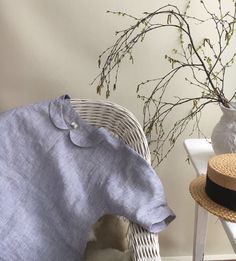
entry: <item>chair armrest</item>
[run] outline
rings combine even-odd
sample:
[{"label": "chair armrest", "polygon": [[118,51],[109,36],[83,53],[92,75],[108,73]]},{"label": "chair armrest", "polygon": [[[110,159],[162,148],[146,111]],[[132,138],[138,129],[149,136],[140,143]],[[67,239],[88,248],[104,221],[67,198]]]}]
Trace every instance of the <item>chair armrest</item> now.
[{"label": "chair armrest", "polygon": [[161,261],[160,253],[159,252],[159,248],[158,235],[156,234],[150,233],[138,225],[134,223],[130,222],[128,229],[128,239],[129,249],[131,250],[132,254],[132,260],[135,261]]}]

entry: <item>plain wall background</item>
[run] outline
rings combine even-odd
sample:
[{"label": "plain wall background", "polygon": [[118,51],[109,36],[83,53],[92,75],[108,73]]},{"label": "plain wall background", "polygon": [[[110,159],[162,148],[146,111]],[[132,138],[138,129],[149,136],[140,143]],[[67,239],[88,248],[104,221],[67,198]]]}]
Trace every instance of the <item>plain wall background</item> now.
[{"label": "plain wall background", "polygon": [[[19,1],[13,0],[0,0],[0,111],[46,99],[54,98],[66,93],[70,94],[71,97],[105,99],[104,95],[101,97],[96,94],[96,86],[89,85],[99,71],[97,67],[98,55],[115,41],[115,31],[132,23],[127,19],[106,13],[106,10],[123,11],[138,15],[145,11],[151,11],[167,3],[166,1],[142,0],[119,1],[109,0],[92,1],[88,0],[69,0],[65,1],[59,0],[23,0]],[[186,161],[187,156],[182,145],[184,139],[188,137],[188,130],[182,136],[173,151],[157,171],[164,185],[169,204],[177,216],[176,220],[164,231],[160,233],[161,256],[186,256],[192,254],[192,248],[194,217],[194,202],[190,197],[188,190],[189,183],[195,176],[194,170]],[[170,68],[163,56],[168,53],[178,44],[176,31],[163,31],[155,34],[145,40],[142,47],[138,47],[135,53],[135,64],[125,63],[121,68],[118,90],[112,94],[110,99],[130,109],[142,123],[142,103],[136,97],[135,89],[138,83],[149,78],[160,76]],[[233,252],[219,220],[210,215],[206,246],[206,254],[229,254]],[[202,128],[205,134],[209,137],[214,126],[219,119],[221,113],[217,106],[209,106],[203,115],[202,122]],[[227,87],[230,91],[235,90],[235,72],[227,78]],[[175,79],[175,86],[180,88],[187,85],[184,80],[185,75],[181,75]],[[196,37],[200,38],[205,34],[211,33],[207,28],[196,32]],[[185,0],[168,2],[177,4],[181,8],[186,4]],[[194,1],[196,15],[200,15],[197,6],[197,1]],[[217,1],[213,0],[211,4],[214,9]],[[235,66],[231,71],[235,70]]]}]

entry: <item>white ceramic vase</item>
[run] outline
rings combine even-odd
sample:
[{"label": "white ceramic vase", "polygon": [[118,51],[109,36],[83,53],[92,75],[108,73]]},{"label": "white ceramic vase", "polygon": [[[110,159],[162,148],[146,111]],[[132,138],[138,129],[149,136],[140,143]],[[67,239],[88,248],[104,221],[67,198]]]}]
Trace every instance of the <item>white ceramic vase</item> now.
[{"label": "white ceramic vase", "polygon": [[221,109],[223,113],[220,120],[213,130],[211,140],[213,149],[216,154],[231,153],[236,153],[236,102],[232,102],[230,105],[230,108],[227,108],[222,105],[220,105]]}]

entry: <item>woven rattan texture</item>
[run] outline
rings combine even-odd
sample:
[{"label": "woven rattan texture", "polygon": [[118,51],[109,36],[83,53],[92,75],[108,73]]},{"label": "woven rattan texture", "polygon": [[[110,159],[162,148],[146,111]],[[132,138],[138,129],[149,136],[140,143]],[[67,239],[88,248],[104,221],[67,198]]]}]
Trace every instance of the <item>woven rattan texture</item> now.
[{"label": "woven rattan texture", "polygon": [[215,156],[210,159],[208,163],[208,167],[207,174],[212,181],[221,186],[232,190],[236,191],[236,153],[233,153],[229,154],[224,154]]},{"label": "woven rattan texture", "polygon": [[189,188],[190,192],[192,196],[196,201],[199,205],[206,209],[211,213],[219,217],[231,222],[236,222],[236,212],[228,209],[216,203],[210,199],[207,195],[205,191],[205,185],[206,177],[204,176],[200,176],[192,181]]},{"label": "woven rattan texture", "polygon": [[[151,157],[150,152],[146,138],[141,126],[132,113],[125,108],[119,105],[109,101],[86,99],[71,99],[71,103],[74,109],[79,112],[80,116],[89,123],[96,126],[106,128],[116,136],[123,140],[123,142],[131,147],[150,163]],[[135,261],[161,261],[159,251],[158,236],[150,233],[134,223],[127,221],[129,222],[128,235],[128,241],[132,254],[132,259]]]}]

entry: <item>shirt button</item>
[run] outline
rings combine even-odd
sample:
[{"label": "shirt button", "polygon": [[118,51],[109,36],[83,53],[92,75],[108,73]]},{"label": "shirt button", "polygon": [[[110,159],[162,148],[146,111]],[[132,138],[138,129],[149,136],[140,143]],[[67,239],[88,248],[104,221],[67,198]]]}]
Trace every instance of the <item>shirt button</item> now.
[{"label": "shirt button", "polygon": [[73,129],[77,129],[78,128],[78,124],[75,122],[71,122],[70,124]]}]

